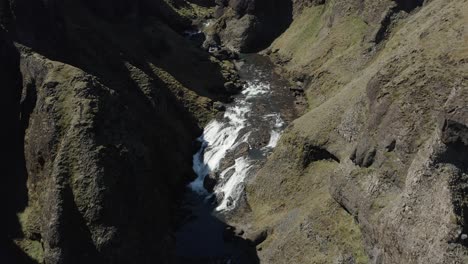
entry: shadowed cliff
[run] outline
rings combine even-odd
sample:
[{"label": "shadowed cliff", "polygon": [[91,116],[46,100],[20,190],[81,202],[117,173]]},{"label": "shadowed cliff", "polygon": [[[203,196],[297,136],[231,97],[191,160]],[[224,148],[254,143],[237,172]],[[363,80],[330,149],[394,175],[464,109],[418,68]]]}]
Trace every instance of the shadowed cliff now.
[{"label": "shadowed cliff", "polygon": [[246,53],[251,52],[256,52],[264,49],[270,45],[272,41],[287,29],[292,21],[293,11],[292,1],[250,0],[232,0],[230,1],[217,1],[217,9],[216,14],[219,18],[212,27],[211,33],[219,37],[222,44],[231,49]]},{"label": "shadowed cliff", "polygon": [[48,1],[2,0],[0,5],[1,37],[1,52],[2,86],[5,90],[4,105],[7,109],[5,145],[8,157],[3,190],[5,205],[5,227],[2,231],[2,259],[15,263],[21,260],[50,263],[72,263],[95,262],[118,263],[171,263],[174,240],[171,234],[174,202],[182,190],[184,183],[194,176],[191,167],[193,139],[200,133],[200,127],[217,114],[212,102],[227,99],[220,62],[196,47],[178,32],[190,26],[190,21],[164,1]]}]

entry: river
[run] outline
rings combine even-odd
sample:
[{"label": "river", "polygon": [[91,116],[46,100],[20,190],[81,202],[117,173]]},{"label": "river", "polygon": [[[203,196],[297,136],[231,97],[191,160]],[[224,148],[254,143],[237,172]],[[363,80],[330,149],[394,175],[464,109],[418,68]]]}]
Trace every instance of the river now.
[{"label": "river", "polygon": [[[258,170],[277,144],[284,129],[298,114],[296,99],[290,89],[290,83],[274,72],[274,67],[268,58],[255,54],[243,56],[241,61],[237,62],[240,78],[247,83],[244,88],[226,108],[224,114],[213,120],[206,126],[202,135],[197,139],[201,144],[201,148],[193,157],[193,168],[197,178],[188,185],[183,204],[184,210],[190,212],[189,216],[176,232],[177,254],[180,263],[255,263],[250,253],[246,252],[245,245],[237,243],[226,242],[224,236],[226,228],[224,221],[225,214],[243,204],[245,184]],[[212,180],[208,191],[205,187],[204,180],[210,176],[217,181]]]}]

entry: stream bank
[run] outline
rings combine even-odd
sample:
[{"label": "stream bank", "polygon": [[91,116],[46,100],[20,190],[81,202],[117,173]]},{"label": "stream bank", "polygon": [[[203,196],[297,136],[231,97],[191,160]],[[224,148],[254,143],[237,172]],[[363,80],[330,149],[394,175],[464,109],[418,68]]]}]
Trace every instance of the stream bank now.
[{"label": "stream bank", "polygon": [[298,116],[302,107],[293,92],[296,88],[275,72],[274,66],[267,57],[255,54],[243,55],[236,65],[241,81],[245,83],[243,90],[235,96],[232,103],[225,105],[226,110],[206,126],[203,133],[198,139],[201,144],[199,151],[194,155],[193,168],[197,178],[189,184],[182,205],[182,210],[189,213],[176,233],[178,263],[257,263],[255,244],[251,240],[242,238],[243,233],[225,224],[228,217],[240,207],[249,208],[243,196],[245,184],[260,168],[274,148],[287,125]]}]

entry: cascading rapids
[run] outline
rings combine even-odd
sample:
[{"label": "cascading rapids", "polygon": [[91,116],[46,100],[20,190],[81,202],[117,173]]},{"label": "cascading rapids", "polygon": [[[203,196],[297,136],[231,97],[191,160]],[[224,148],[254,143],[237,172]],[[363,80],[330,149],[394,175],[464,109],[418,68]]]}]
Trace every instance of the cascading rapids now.
[{"label": "cascading rapids", "polygon": [[[227,108],[222,119],[212,121],[205,128],[202,136],[197,139],[202,143],[200,150],[193,156],[193,168],[198,177],[194,181],[189,184],[190,188],[201,195],[210,195],[203,186],[204,179],[210,172],[218,170],[221,162],[228,151],[233,149],[243,142],[249,142],[249,138],[251,134],[249,130],[254,129],[256,124],[251,124],[250,119],[255,104],[257,99],[263,97],[264,100],[271,92],[269,83],[256,80],[247,83],[242,92]],[[243,190],[243,184],[252,168],[252,159],[247,155],[236,159],[234,165],[220,172],[219,181],[214,190],[214,195],[221,197],[215,210],[222,211],[231,209],[235,207]],[[284,124],[279,113],[270,113],[261,117],[270,129],[270,139],[268,143],[261,151],[267,152],[276,146],[281,134]]]}]

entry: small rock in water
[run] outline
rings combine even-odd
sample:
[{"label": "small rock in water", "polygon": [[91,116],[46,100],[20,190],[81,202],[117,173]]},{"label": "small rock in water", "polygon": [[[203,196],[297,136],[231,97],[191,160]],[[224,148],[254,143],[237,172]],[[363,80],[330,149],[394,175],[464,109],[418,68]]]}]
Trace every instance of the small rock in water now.
[{"label": "small rock in water", "polygon": [[212,46],[208,48],[208,52],[211,53],[217,52],[219,49],[219,47],[217,46]]},{"label": "small rock in water", "polygon": [[462,234],[461,237],[462,240],[464,240],[468,239],[468,235],[466,234]]},{"label": "small rock in water", "polygon": [[221,182],[221,184],[223,184],[227,181],[228,181],[231,176],[235,173],[235,169],[233,168],[229,170],[225,173]]},{"label": "small rock in water", "polygon": [[291,91],[293,92],[294,96],[300,96],[304,95],[304,90],[301,86],[297,86],[295,87],[291,87],[290,90]]},{"label": "small rock in water", "polygon": [[217,172],[212,172],[205,176],[203,184],[204,188],[209,192],[213,192],[214,188],[216,185],[218,181],[219,175]]},{"label": "small rock in water", "polygon": [[227,204],[226,202],[227,207],[231,207],[233,205],[233,201],[234,202],[232,197],[228,197],[227,200]]},{"label": "small rock in water", "polygon": [[235,60],[239,58],[239,55],[236,53],[227,49],[223,48],[211,49],[210,47],[209,51],[213,56],[220,60]]},{"label": "small rock in water", "polygon": [[227,92],[232,93],[238,93],[241,89],[242,91],[242,87],[239,87],[239,85],[237,85],[233,82],[229,81],[224,84],[224,86]]},{"label": "small rock in water", "polygon": [[215,51],[215,50],[219,50],[220,40],[218,35],[216,34],[209,34],[211,35],[207,35],[205,40],[202,45],[203,48],[211,53]]},{"label": "small rock in water", "polygon": [[243,156],[247,155],[250,149],[250,145],[246,142],[242,142],[244,143],[239,144],[234,151],[234,158],[236,158],[236,159]]},{"label": "small rock in water", "polygon": [[220,192],[216,194],[216,199],[218,202],[219,204],[224,198],[224,192]]},{"label": "small rock in water", "polygon": [[226,109],[225,105],[220,102],[214,102],[213,104],[213,108],[216,110],[221,111],[225,111]]}]

